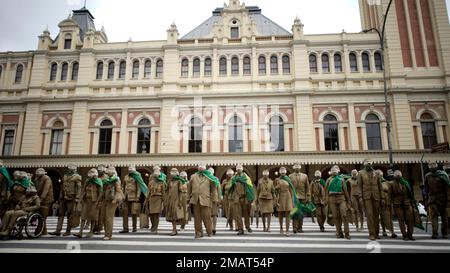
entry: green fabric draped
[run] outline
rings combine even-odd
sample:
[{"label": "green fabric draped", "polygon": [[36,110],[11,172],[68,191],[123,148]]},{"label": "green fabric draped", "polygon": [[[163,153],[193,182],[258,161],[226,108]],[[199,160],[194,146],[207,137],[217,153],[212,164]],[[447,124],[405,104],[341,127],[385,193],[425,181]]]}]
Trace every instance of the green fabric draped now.
[{"label": "green fabric draped", "polygon": [[428,178],[428,176],[437,177],[445,181],[450,188],[450,180],[448,175],[445,171],[439,170],[435,172],[431,172],[426,175]]},{"label": "green fabric draped", "polygon": [[199,174],[203,175],[209,179],[210,181],[214,182],[215,186],[220,188],[220,182],[218,178],[211,174],[212,173],[207,170],[203,170],[205,171],[199,171],[195,174],[199,175]]},{"label": "green fabric draped", "polygon": [[237,183],[240,183],[244,185],[245,187],[247,201],[252,202],[255,200],[255,196],[253,184],[251,181],[250,177],[245,173],[244,173],[241,175],[235,174],[232,179],[231,186],[229,190],[230,193],[234,188]]},{"label": "green fabric draped", "polygon": [[303,219],[305,214],[309,214],[313,215],[316,209],[315,205],[310,202],[305,204],[304,204],[298,200],[295,188],[294,187],[291,179],[286,175],[279,177],[287,182],[288,182],[289,186],[291,189],[293,193],[293,209],[290,214],[291,219],[295,220],[299,219]]},{"label": "green fabric draped", "polygon": [[88,183],[100,186],[101,187],[103,187],[103,184],[101,179],[97,178],[92,178],[88,180]]},{"label": "green fabric draped", "polygon": [[320,183],[324,188],[326,184],[326,181],[325,180],[321,178],[320,181]]},{"label": "green fabric draped", "polygon": [[137,183],[140,188],[141,191],[147,198],[148,194],[148,187],[145,183],[140,173],[136,171],[133,171],[128,174],[129,177],[133,178],[136,183]]},{"label": "green fabric draped", "polygon": [[[418,207],[417,203],[415,199],[414,192],[411,187],[409,183],[406,179],[402,177],[399,182],[400,182],[401,185],[405,186],[408,196],[410,199],[412,207],[413,205],[414,210],[418,212]],[[425,230],[419,215],[418,219],[415,219],[415,227],[420,229]],[[418,217],[413,217],[416,218]]]},{"label": "green fabric draped", "polygon": [[7,169],[4,167],[0,167],[0,174],[3,176],[7,183],[8,189],[12,187],[13,183],[13,181],[10,176]]},{"label": "green fabric draped", "polygon": [[106,185],[110,185],[117,182],[120,182],[120,178],[117,176],[113,176],[110,178],[106,178],[102,180],[102,182],[104,186]]},{"label": "green fabric draped", "polygon": [[[339,175],[334,176],[330,183],[328,187],[328,192],[331,193],[341,193],[343,192],[342,185],[343,175],[339,174]],[[344,182],[344,186],[345,188],[345,184]]]},{"label": "green fabric draped", "polygon": [[173,178],[178,181],[179,181],[184,185],[188,183],[188,181],[182,177],[178,175]]},{"label": "green fabric draped", "polygon": [[166,187],[167,183],[167,176],[163,173],[161,172],[158,178],[157,179],[158,182],[163,183]]},{"label": "green fabric draped", "polygon": [[18,180],[15,180],[11,188],[11,190],[14,185],[19,185],[25,188],[25,189],[29,189],[27,188],[31,185],[34,186],[34,185],[30,179],[26,178],[22,178]]}]

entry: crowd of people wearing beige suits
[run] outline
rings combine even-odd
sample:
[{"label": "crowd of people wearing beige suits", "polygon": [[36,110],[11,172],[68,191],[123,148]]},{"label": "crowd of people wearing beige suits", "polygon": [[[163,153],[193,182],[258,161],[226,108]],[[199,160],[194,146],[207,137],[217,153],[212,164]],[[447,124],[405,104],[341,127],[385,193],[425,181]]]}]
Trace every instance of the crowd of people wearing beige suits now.
[{"label": "crowd of people wearing beige suits", "polygon": [[[132,232],[147,228],[154,234],[159,233],[159,222],[162,215],[173,225],[169,236],[175,236],[184,230],[193,217],[196,239],[216,235],[218,217],[225,216],[227,228],[240,234],[253,233],[252,226],[253,218],[262,219],[263,233],[271,232],[272,215],[277,215],[281,235],[290,236],[291,222],[293,235],[303,233],[303,218],[307,216],[318,224],[318,231],[325,232],[325,223],[335,227],[336,237],[350,239],[350,223],[354,224],[357,232],[363,232],[365,221],[370,241],[380,239],[380,225],[385,237],[387,229],[393,239],[397,237],[394,231],[393,216],[398,218],[403,240],[414,240],[415,210],[416,203],[411,185],[405,180],[400,170],[390,171],[385,178],[380,170],[375,170],[371,160],[366,160],[362,171],[353,170],[350,175],[341,175],[339,166],[332,166],[328,180],[323,180],[321,171],[316,171],[312,179],[300,171],[302,167],[299,163],[293,166],[294,172],[288,175],[286,167],[281,167],[272,181],[269,170],[264,170],[256,185],[244,171],[244,167],[240,164],[227,170],[223,182],[214,176],[214,169],[200,164],[197,171],[189,177],[186,172],[180,172],[174,167],[166,176],[159,166],[154,166],[152,175],[143,178],[133,165],[121,181],[115,168],[102,165],[89,171],[85,180],[78,174],[76,165],[69,165],[66,173],[61,181],[59,197],[56,203],[58,210],[58,220],[56,230],[48,234],[55,236],[75,236],[79,238],[91,238],[103,231],[105,240],[112,240],[114,219],[118,208],[122,211],[123,229],[120,233],[130,233],[129,216],[132,220]],[[442,222],[442,237],[447,238],[448,231],[447,212],[449,180],[444,171],[439,171],[436,163],[431,163],[425,181],[425,186],[432,217],[433,238],[438,238],[438,216]],[[4,216],[10,211],[8,218],[18,208],[9,206],[10,199],[16,205],[26,201],[26,182],[20,182],[32,177],[15,172],[12,186],[6,187],[6,172],[0,172],[0,181],[2,192],[1,207],[2,227],[0,235],[8,236]],[[36,194],[39,198],[40,212],[45,220],[54,202],[52,181],[43,168],[38,168],[31,183],[36,189]],[[313,208],[313,213],[299,217],[292,217],[302,207]],[[62,234],[63,223],[67,218],[66,229]],[[73,229],[78,227],[78,232],[72,233]],[[45,227],[44,235],[48,233]]]}]

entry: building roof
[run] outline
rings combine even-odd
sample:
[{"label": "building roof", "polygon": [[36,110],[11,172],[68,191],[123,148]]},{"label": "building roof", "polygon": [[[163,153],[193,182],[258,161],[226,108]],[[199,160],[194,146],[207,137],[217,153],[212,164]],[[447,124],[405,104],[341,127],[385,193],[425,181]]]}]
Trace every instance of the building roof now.
[{"label": "building roof", "polygon": [[[255,22],[258,33],[256,34],[259,36],[288,36],[292,35],[291,33],[280,26],[262,14],[260,8],[256,6],[250,6],[246,7],[250,19]],[[182,37],[182,39],[195,39],[210,38],[213,36],[211,34],[215,23],[219,22],[223,8],[218,8],[213,11],[213,15],[189,33]]]},{"label": "building roof", "polygon": [[73,10],[73,12],[72,19],[77,22],[80,28],[80,37],[82,41],[84,38],[85,33],[91,28],[94,32],[96,30],[94,22],[94,18],[95,19],[88,9],[85,8],[87,7],[84,7],[78,10]]}]

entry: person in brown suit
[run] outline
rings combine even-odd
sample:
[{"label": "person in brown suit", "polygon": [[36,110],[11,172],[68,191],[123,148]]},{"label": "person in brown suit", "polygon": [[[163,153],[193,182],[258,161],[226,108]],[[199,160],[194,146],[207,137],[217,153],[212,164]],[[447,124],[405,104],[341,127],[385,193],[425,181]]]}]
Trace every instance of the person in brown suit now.
[{"label": "person in brown suit", "polygon": [[[133,233],[137,232],[137,219],[141,211],[141,204],[140,202],[141,194],[147,195],[148,190],[147,187],[143,181],[141,174],[137,172],[135,167],[132,166],[128,168],[129,174],[125,176],[122,190],[123,190],[125,196],[125,200],[122,204],[123,208],[123,230],[118,233],[129,233],[129,216],[131,213],[132,221],[132,228]],[[134,178],[140,179],[143,185],[142,185]],[[144,190],[144,194],[141,190],[142,186]]]},{"label": "person in brown suit", "polygon": [[231,232],[233,229],[233,219],[232,208],[233,210],[232,204],[232,200],[228,199],[230,198],[229,191],[232,184],[232,177],[234,176],[234,172],[232,169],[228,169],[226,173],[226,178],[222,181],[222,185],[223,203],[223,207],[225,216],[227,220],[227,226]]},{"label": "person in brown suit", "polygon": [[10,191],[10,196],[8,200],[8,210],[13,210],[24,201],[26,197],[25,193],[29,185],[28,181],[27,173],[22,171],[16,171],[13,173],[13,177],[14,181]]},{"label": "person in brown suit", "polygon": [[44,227],[42,235],[48,235],[46,222],[51,207],[54,200],[53,191],[53,185],[50,177],[46,175],[46,171],[42,168],[36,169],[35,175],[34,184],[37,190],[37,192],[40,198],[41,203],[41,207],[40,212],[44,220]]},{"label": "person in brown suit", "polygon": [[62,182],[58,204],[59,204],[59,212],[57,226],[56,231],[48,234],[56,236],[61,236],[61,232],[63,225],[64,217],[67,213],[67,224],[66,231],[62,236],[70,236],[74,214],[76,208],[81,199],[80,197],[81,191],[81,176],[77,172],[77,167],[71,164],[68,168],[68,172],[64,176]]},{"label": "person in brown suit", "polygon": [[182,183],[181,187],[182,195],[182,203],[184,215],[183,220],[184,218],[184,220],[181,226],[181,230],[182,232],[185,231],[185,227],[188,223],[190,219],[190,210],[188,194],[188,182],[189,184],[188,178],[188,174],[184,171],[180,173],[180,176],[184,181],[185,179],[186,183]]},{"label": "person in brown suit", "polygon": [[274,212],[274,200],[276,199],[274,182],[269,177],[269,170],[264,170],[262,173],[263,177],[258,181],[256,199],[257,204],[256,205],[259,209],[260,214],[261,212],[264,232],[270,232],[271,220],[272,213]]},{"label": "person in brown suit", "polygon": [[412,189],[408,182],[404,179],[403,179],[401,171],[396,170],[393,175],[393,181],[386,182],[389,186],[390,190],[389,191],[390,197],[392,201],[395,213],[398,219],[399,225],[404,241],[409,241],[407,240],[415,241],[415,238],[413,237],[414,229],[414,220],[413,205],[415,206],[414,202]]},{"label": "person in brown suit", "polygon": [[364,161],[364,169],[360,171],[357,178],[361,193],[361,198],[364,203],[365,214],[367,218],[367,223],[369,234],[369,239],[374,240],[379,239],[379,226],[381,199],[382,185],[379,177],[373,168],[373,164],[371,160],[368,159]]},{"label": "person in brown suit", "polygon": [[[292,182],[287,175],[287,170],[285,167],[281,167],[279,171],[280,177],[276,178],[275,181],[276,202],[276,206],[278,210],[278,214],[280,227],[280,234],[287,236],[290,236],[289,232],[290,224],[290,213],[294,206],[294,195]],[[284,232],[283,227],[283,217],[285,217],[286,225],[286,232]]]},{"label": "person in brown suit", "polygon": [[[296,191],[297,197],[300,203],[306,204],[311,201],[310,190],[310,185],[308,177],[306,174],[301,173],[302,165],[298,164],[293,165],[294,173],[290,174],[289,176],[291,180]],[[303,224],[303,219],[302,218],[293,221],[293,233],[304,233],[302,228]]]},{"label": "person in brown suit", "polygon": [[172,223],[172,231],[169,236],[175,236],[178,234],[177,229],[177,224],[183,225],[184,221],[185,214],[183,210],[182,195],[182,190],[181,186],[183,185],[183,180],[179,175],[179,171],[174,167],[170,172],[170,173],[167,185],[167,190],[165,200],[165,216],[167,221]]},{"label": "person in brown suit", "polygon": [[40,210],[40,199],[34,186],[30,185],[25,191],[25,195],[19,204],[17,204],[15,208],[7,211],[2,219],[0,230],[0,237],[9,236],[15,225],[18,218],[22,216],[28,215],[29,213],[36,212]]},{"label": "person in brown suit", "polygon": [[0,218],[1,220],[8,209],[8,201],[10,193],[9,188],[11,184],[12,186],[12,179],[11,179],[7,169],[3,166],[3,162],[4,161],[0,160]]},{"label": "person in brown suit", "polygon": [[356,170],[352,170],[351,175],[351,176],[347,181],[347,187],[350,193],[351,198],[353,219],[354,219],[357,231],[361,231],[365,228],[363,228],[364,224],[364,208],[361,194],[359,185],[358,184],[358,171]]},{"label": "person in brown suit", "polygon": [[[393,209],[389,183],[387,183],[388,181],[383,178],[383,172],[380,170],[375,171],[379,177],[382,184],[381,201],[380,218],[380,222],[382,229],[384,238],[388,236],[386,230],[390,231],[391,235],[391,238],[398,238],[394,231],[393,218]],[[389,180],[393,180],[393,173],[390,169],[388,174]]]},{"label": "person in brown suit", "polygon": [[249,201],[249,196],[247,196],[246,185],[240,182],[233,183],[233,180],[237,180],[241,179],[245,180],[247,175],[244,172],[244,167],[240,164],[236,166],[236,172],[232,179],[232,184],[228,193],[229,195],[229,200],[232,199],[231,205],[233,209],[232,215],[233,214],[236,225],[238,231],[238,235],[244,235],[244,223],[245,227],[249,233],[253,233],[250,224],[250,216],[251,208],[253,200]]},{"label": "person in brown suit", "polygon": [[202,165],[198,165],[198,172],[192,175],[188,187],[188,195],[190,198],[190,205],[192,205],[194,209],[194,215],[195,237],[197,239],[203,237],[203,232],[202,221],[205,226],[207,235],[209,237],[213,236],[212,235],[212,228],[211,215],[212,197],[216,191],[216,185],[206,176],[205,171],[207,173],[206,166]]},{"label": "person in brown suit", "polygon": [[[216,187],[216,191],[212,197],[211,218],[212,216],[212,230],[214,236],[216,233],[217,219],[219,215],[219,208],[221,204],[221,192],[220,187]],[[215,172],[213,168],[209,168],[208,170],[213,176]]]},{"label": "person in brown suit", "polygon": [[109,177],[108,179],[102,181],[103,185],[102,197],[103,205],[102,204],[103,214],[102,212],[105,234],[103,240],[111,240],[112,236],[114,221],[115,213],[118,206],[124,199],[124,195],[122,191],[122,188],[120,179],[117,175],[116,169],[113,167],[108,167],[106,172]]},{"label": "person in brown suit", "polygon": [[448,198],[447,191],[450,186],[450,182],[449,177],[446,172],[438,169],[438,164],[434,162],[428,165],[430,172],[426,175],[425,180],[425,191],[428,196],[428,205],[431,210],[432,232],[432,239],[438,239],[438,231],[439,225],[438,218],[441,217],[441,228],[442,238],[447,239],[448,237],[448,222],[446,209],[447,209]]},{"label": "person in brown suit", "polygon": [[163,203],[165,198],[166,188],[166,175],[161,172],[161,168],[158,166],[153,167],[153,173],[150,178],[149,184],[148,186],[149,192],[146,203],[149,207],[149,214],[152,226],[151,227],[151,233],[158,233],[159,221],[160,216],[163,210]]},{"label": "person in brown suit", "polygon": [[[340,174],[340,170],[338,166],[333,166],[331,169],[331,177],[328,178],[325,188],[326,198],[331,210],[334,220],[335,218],[336,236],[338,238],[344,238],[345,233],[345,237],[346,239],[350,240],[349,225],[347,215],[347,209],[350,209],[351,207],[350,197],[348,193],[344,177]],[[344,234],[342,231],[342,223],[344,226]]]},{"label": "person in brown suit", "polygon": [[327,212],[327,206],[325,190],[325,182],[322,178],[321,172],[317,170],[315,173],[315,176],[310,185],[311,191],[311,201],[316,207],[316,214],[319,227],[321,232],[325,232],[324,224],[326,220]]},{"label": "person in brown suit", "polygon": [[[104,227],[104,221],[103,223],[104,215],[103,216],[104,209],[102,208],[103,206],[103,201],[104,200],[100,199],[99,204],[99,208],[100,208],[98,212],[99,213],[98,218],[98,220],[94,229],[94,234],[99,235],[103,229]],[[97,170],[99,175],[99,179],[103,181],[105,181],[110,178],[109,177],[106,173],[106,171],[107,167],[105,165],[101,164],[99,166],[98,164]]]},{"label": "person in brown suit", "polygon": [[74,235],[75,237],[82,238],[84,229],[87,223],[90,223],[90,231],[86,237],[87,238],[93,238],[95,225],[98,220],[98,210],[100,209],[99,205],[102,195],[103,183],[98,177],[98,173],[97,169],[93,168],[88,173],[88,177],[83,185],[82,192],[81,190],[82,210],[81,217],[80,232]]}]

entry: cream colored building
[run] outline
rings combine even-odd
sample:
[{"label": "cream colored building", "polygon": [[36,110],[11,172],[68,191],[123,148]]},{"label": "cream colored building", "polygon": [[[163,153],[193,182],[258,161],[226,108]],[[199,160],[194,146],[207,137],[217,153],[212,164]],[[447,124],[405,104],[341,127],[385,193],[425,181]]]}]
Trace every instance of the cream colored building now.
[{"label": "cream colored building", "polygon": [[[45,167],[55,177],[61,174],[68,163],[76,163],[84,174],[90,168],[102,163],[123,168],[135,164],[144,171],[157,164],[167,168],[175,167],[191,172],[199,162],[216,167],[216,174],[222,178],[227,168],[241,162],[255,182],[264,169],[270,168],[273,174],[280,165],[304,164],[304,172],[311,174],[317,169],[327,172],[332,164],[339,164],[346,173],[359,166],[365,158],[371,158],[384,171],[388,162],[386,121],[383,87],[383,68],[387,70],[393,125],[394,160],[402,169],[405,176],[420,182],[420,171],[417,167],[424,153],[424,161],[450,162],[450,153],[431,153],[429,149],[435,144],[447,142],[450,134],[450,30],[445,0],[395,0],[387,24],[387,44],[386,61],[383,65],[378,36],[375,32],[304,35],[302,22],[296,18],[291,29],[285,30],[263,14],[259,7],[242,5],[239,0],[231,0],[221,8],[216,9],[206,21],[188,34],[181,36],[175,24],[169,27],[165,40],[153,41],[109,43],[104,29],[96,30],[92,13],[83,7],[59,24],[60,32],[53,36],[46,30],[39,37],[36,51],[0,53],[0,145],[4,164],[12,169]],[[363,28],[379,27],[379,18],[389,1],[383,0],[381,6],[371,6],[367,0],[359,0]]]}]

